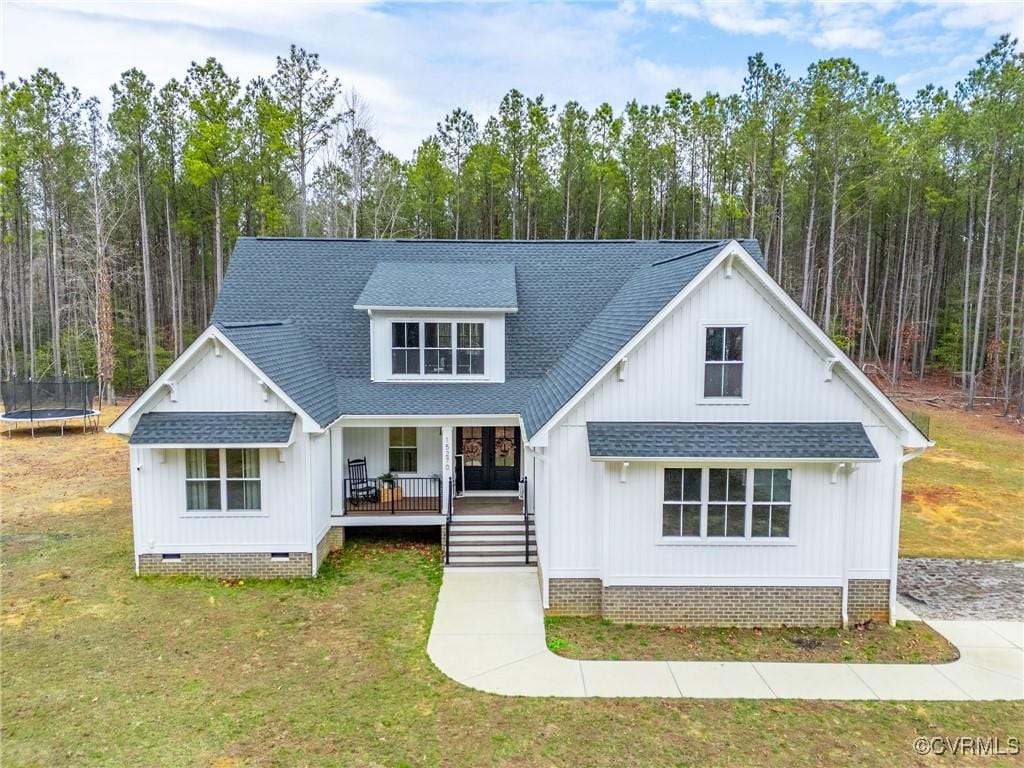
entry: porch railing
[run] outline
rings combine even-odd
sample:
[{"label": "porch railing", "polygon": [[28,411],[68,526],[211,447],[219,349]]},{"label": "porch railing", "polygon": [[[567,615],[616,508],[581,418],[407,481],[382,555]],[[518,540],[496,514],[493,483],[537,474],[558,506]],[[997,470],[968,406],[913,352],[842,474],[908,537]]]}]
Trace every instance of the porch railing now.
[{"label": "porch railing", "polygon": [[529,566],[530,560],[530,539],[528,479],[524,476],[521,481],[522,489],[524,532],[524,563]]},{"label": "porch railing", "polygon": [[363,481],[353,481],[347,478],[344,482],[345,508],[346,514],[398,514],[431,512],[443,515],[442,500],[442,479],[438,477],[401,477],[391,481],[386,481],[376,478]]},{"label": "porch railing", "polygon": [[448,502],[446,523],[445,530],[445,564],[450,564],[451,546],[451,531],[453,519],[454,501],[454,489],[453,478],[448,478]]}]

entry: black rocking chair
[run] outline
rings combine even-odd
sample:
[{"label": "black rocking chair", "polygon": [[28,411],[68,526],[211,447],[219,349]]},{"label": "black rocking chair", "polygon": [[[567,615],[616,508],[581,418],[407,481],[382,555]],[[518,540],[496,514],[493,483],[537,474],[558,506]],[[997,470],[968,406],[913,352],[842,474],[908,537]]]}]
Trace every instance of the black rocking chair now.
[{"label": "black rocking chair", "polygon": [[375,503],[379,500],[379,493],[376,483],[368,479],[366,458],[348,460],[349,488],[349,499],[353,506],[358,506],[359,502],[363,500]]}]

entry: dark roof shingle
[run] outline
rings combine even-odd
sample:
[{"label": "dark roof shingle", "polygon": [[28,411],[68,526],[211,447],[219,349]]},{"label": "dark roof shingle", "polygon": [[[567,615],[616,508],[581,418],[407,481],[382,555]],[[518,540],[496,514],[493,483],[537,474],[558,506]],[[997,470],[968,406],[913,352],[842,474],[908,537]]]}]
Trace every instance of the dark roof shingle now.
[{"label": "dark roof shingle", "polygon": [[[548,419],[727,244],[725,240],[667,241],[450,241],[241,238],[237,241],[213,316],[213,323],[322,427],[346,413],[521,413],[529,436]],[[430,274],[494,273],[481,291],[490,295],[498,282],[508,289],[509,277],[513,279],[517,312],[506,317],[506,384],[418,384],[414,387],[370,382],[369,319],[365,310],[354,309],[373,275],[407,272],[412,275],[426,263]],[[759,261],[762,255],[755,240],[740,243]]]},{"label": "dark roof shingle", "polygon": [[862,424],[855,422],[820,423],[816,422],[587,422],[587,430],[590,456],[594,458],[671,459],[768,459],[873,460],[879,457]]},{"label": "dark roof shingle", "polygon": [[221,445],[244,444],[288,444],[296,415],[285,411],[253,412],[162,412],[152,411],[142,415],[131,436],[129,442],[136,445]]},{"label": "dark roof shingle", "polygon": [[382,261],[377,264],[354,305],[360,308],[459,308],[498,309],[513,311],[517,309],[515,266],[511,263],[463,263],[453,270],[450,265],[438,262],[407,263],[403,262]]}]

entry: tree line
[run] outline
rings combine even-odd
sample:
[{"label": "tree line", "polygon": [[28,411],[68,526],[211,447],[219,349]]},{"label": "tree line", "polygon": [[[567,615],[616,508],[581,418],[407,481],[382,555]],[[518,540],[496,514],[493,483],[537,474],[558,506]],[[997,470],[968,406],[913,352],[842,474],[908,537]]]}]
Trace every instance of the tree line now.
[{"label": "tree line", "polygon": [[980,398],[994,399],[1005,413],[1024,410],[1024,279],[1020,264],[1024,203],[1024,61],[1015,41],[1002,36],[952,90],[929,85],[910,97],[845,57],[818,61],[797,77],[752,55],[740,93],[694,95],[676,88],[659,104],[556,105],[511,89],[483,123],[462,107],[451,110],[405,162],[380,146],[366,102],[327,71],[316,55],[293,46],[270,75],[242,85],[214,58],[192,64],[184,75],[158,87],[136,68],[111,86],[109,115],[50,70],[0,82],[0,370],[4,378],[96,377],[106,400],[150,383],[208,322],[234,240],[240,235],[512,239],[758,238],[770,271],[792,297],[864,368],[896,388],[903,379],[941,368],[962,388],[969,408]]}]

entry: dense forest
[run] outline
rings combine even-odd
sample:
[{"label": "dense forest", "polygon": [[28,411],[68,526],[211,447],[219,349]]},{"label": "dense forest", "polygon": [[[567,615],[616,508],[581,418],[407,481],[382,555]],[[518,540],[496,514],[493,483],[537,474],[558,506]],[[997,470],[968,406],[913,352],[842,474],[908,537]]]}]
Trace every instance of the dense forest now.
[{"label": "dense forest", "polygon": [[590,111],[572,100],[560,106],[510,90],[483,124],[463,108],[453,109],[405,162],[378,144],[366,102],[326,71],[316,55],[297,48],[278,58],[272,75],[242,85],[212,57],[159,87],[134,68],[111,86],[109,115],[50,70],[2,82],[0,93],[0,376],[8,377],[96,376],[105,398],[138,390],[155,378],[207,323],[234,241],[240,235],[384,238],[758,238],[771,273],[862,367],[892,385],[942,369],[963,391],[968,408],[984,398],[1018,417],[1024,405],[1024,281],[1021,263],[1024,206],[1024,55],[1004,36],[951,91],[929,85],[910,98],[845,58],[820,60],[798,77],[753,55],[739,94],[693,96],[680,87],[658,104],[601,105]]}]

